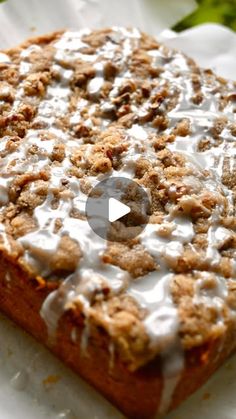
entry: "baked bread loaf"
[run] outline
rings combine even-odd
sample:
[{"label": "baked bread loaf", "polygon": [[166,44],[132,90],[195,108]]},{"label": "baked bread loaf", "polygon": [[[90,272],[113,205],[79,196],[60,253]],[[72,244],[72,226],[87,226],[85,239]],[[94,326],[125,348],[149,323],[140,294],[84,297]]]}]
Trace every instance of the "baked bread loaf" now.
[{"label": "baked bread loaf", "polygon": [[[235,205],[236,179],[236,85],[217,76],[210,70],[203,70],[181,52],[169,49],[138,30],[115,27],[98,31],[60,32],[30,40],[18,48],[0,52],[0,309],[35,337],[94,386],[131,419],[153,418],[174,408],[206,381],[236,347],[236,228]],[[116,242],[103,240],[92,231],[86,220],[85,201],[97,180],[118,175],[132,179],[149,193],[150,200],[150,217],[148,225],[136,238]],[[122,232],[122,222],[117,221],[116,228]]]}]

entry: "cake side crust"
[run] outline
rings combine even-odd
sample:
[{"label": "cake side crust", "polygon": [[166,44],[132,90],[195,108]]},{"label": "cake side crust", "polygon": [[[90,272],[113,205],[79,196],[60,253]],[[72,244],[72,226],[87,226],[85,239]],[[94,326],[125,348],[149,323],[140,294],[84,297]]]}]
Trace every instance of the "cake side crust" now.
[{"label": "cake side crust", "polygon": [[[40,290],[36,284],[26,279],[25,274],[1,255],[0,272],[0,300],[1,310],[24,329],[47,347],[74,371],[78,373],[98,390],[127,416],[132,419],[149,419],[155,416],[159,406],[163,389],[164,381],[161,375],[161,361],[159,357],[136,372],[130,372],[117,356],[113,360],[108,349],[111,342],[108,336],[102,330],[93,330],[84,349],[82,344],[84,328],[82,319],[77,317],[71,312],[63,316],[60,321],[55,342],[50,342],[45,324],[39,314],[40,309],[46,294],[44,290]],[[186,353],[186,364],[173,395],[170,410],[175,408],[202,385],[203,385],[212,374],[225,360],[233,350],[236,331],[231,330],[223,339],[210,342],[208,344]],[[71,338],[73,332],[76,338],[73,342]]]}]

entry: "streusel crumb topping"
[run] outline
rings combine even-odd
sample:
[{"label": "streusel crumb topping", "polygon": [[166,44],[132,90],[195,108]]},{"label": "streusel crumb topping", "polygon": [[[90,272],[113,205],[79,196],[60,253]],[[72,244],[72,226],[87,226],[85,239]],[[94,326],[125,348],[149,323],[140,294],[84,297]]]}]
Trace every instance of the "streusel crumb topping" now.
[{"label": "streusel crumb topping", "polygon": [[[105,30],[58,33],[0,55],[0,248],[7,256],[15,261],[32,277],[42,278],[48,283],[54,282],[57,289],[49,295],[42,308],[42,314],[52,334],[57,326],[56,321],[65,310],[80,310],[88,323],[102,327],[111,338],[115,348],[131,368],[135,369],[180,341],[181,348],[189,349],[221,336],[230,322],[235,321],[236,295],[236,229],[235,206],[236,182],[236,85],[216,76],[212,71],[200,69],[194,61],[177,51],[171,50],[135,29],[115,28]],[[90,229],[85,216],[85,204],[89,193],[98,181],[112,176],[122,176],[134,180],[148,191],[151,202],[150,222],[137,238],[120,243],[107,242],[100,238]],[[52,315],[55,300],[60,301],[60,310]],[[117,222],[117,230],[123,226]]]}]

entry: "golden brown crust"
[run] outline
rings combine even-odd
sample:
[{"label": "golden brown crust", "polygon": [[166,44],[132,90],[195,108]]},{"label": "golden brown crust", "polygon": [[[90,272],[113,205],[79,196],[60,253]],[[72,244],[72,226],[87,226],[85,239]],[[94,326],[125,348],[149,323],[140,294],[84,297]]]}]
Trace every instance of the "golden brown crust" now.
[{"label": "golden brown crust", "polygon": [[[1,310],[22,327],[44,344],[70,367],[94,386],[131,419],[150,419],[156,414],[163,389],[164,381],[161,375],[160,359],[158,358],[136,372],[130,372],[117,356],[112,359],[108,349],[111,342],[102,329],[93,327],[85,349],[81,343],[83,332],[83,318],[75,316],[74,312],[69,312],[62,317],[60,321],[56,339],[53,344],[48,340],[47,331],[45,324],[39,314],[41,306],[48,292],[45,288],[40,288],[37,283],[30,281],[18,267],[1,257],[0,262],[0,300]],[[236,331],[232,329],[225,335],[223,340],[213,340],[206,345],[201,346],[197,349],[186,352],[186,364],[174,393],[170,409],[175,408],[206,381],[211,374],[216,370],[229,355],[233,349],[236,336]],[[76,339],[71,339],[72,332]]]}]

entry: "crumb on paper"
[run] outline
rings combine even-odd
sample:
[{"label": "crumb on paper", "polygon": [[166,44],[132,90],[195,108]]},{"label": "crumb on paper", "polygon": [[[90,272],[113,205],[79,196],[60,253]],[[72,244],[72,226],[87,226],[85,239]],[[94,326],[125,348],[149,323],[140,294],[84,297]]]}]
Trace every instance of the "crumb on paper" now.
[{"label": "crumb on paper", "polygon": [[31,32],[35,32],[36,31],[36,27],[34,26],[32,26],[29,28]]},{"label": "crumb on paper", "polygon": [[203,395],[202,399],[205,401],[210,399],[211,397],[211,393],[209,392],[205,392]]},{"label": "crumb on paper", "polygon": [[55,384],[60,381],[61,377],[58,375],[50,375],[43,380],[43,384],[46,386],[50,386]]}]

